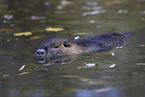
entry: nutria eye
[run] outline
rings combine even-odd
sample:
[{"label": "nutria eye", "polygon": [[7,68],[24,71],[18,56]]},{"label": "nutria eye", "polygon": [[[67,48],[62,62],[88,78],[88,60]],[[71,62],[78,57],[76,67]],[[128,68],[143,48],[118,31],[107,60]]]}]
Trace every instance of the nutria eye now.
[{"label": "nutria eye", "polygon": [[71,45],[67,42],[65,42],[63,43],[64,47],[70,47]]}]

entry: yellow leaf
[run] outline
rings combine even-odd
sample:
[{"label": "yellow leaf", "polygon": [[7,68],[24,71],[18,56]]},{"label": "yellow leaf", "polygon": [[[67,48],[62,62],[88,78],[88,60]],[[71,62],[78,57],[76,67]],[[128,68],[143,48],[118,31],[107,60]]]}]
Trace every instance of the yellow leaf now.
[{"label": "yellow leaf", "polygon": [[31,37],[30,40],[40,39],[41,38],[45,36],[33,36],[35,37]]},{"label": "yellow leaf", "polygon": [[56,32],[64,30],[64,28],[55,28],[50,27],[46,28],[46,31],[52,31]]},{"label": "yellow leaf", "polygon": [[22,32],[20,33],[15,33],[14,36],[28,36],[33,34],[30,32]]},{"label": "yellow leaf", "polygon": [[12,31],[12,29],[0,29],[0,32],[7,32]]}]

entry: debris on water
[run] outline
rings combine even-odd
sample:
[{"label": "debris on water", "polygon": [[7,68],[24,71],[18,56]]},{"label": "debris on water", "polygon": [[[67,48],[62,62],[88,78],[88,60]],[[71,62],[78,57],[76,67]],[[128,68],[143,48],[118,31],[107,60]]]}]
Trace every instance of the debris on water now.
[{"label": "debris on water", "polygon": [[91,20],[90,23],[95,23],[95,20]]},{"label": "debris on water", "polygon": [[72,35],[82,35],[93,34],[92,32],[77,32]]},{"label": "debris on water", "polygon": [[56,8],[56,9],[61,10],[63,9],[63,6],[62,5],[58,5]]},{"label": "debris on water", "polygon": [[88,63],[84,62],[87,67],[89,68],[94,67],[99,65],[96,63]]},{"label": "debris on water", "polygon": [[36,20],[45,19],[47,18],[44,16],[38,17],[40,16],[30,16],[32,17],[28,17],[28,19],[32,20]]},{"label": "debris on water", "polygon": [[20,32],[22,33],[18,33],[12,34],[15,36],[28,36],[33,34],[30,32]]},{"label": "debris on water", "polygon": [[95,27],[100,28],[100,26],[98,25]]},{"label": "debris on water", "polygon": [[29,38],[30,40],[34,40],[39,39],[45,37],[42,35],[40,36],[34,36]]},{"label": "debris on water", "polygon": [[136,63],[136,65],[144,65],[145,67],[145,63]]},{"label": "debris on water", "polygon": [[86,12],[83,13],[82,16],[93,15],[100,14],[101,13],[105,13],[107,11],[103,10],[99,10],[99,12],[97,9],[96,11]]},{"label": "debris on water", "polygon": [[10,20],[15,16],[11,15],[4,15],[4,17],[6,20]]},{"label": "debris on water", "polygon": [[84,62],[85,64],[85,66],[80,66],[76,67],[79,69],[84,68],[93,68],[98,66],[100,64],[96,63],[88,63]]},{"label": "debris on water", "polygon": [[23,70],[26,65],[23,65],[19,70],[19,71]]},{"label": "debris on water", "polygon": [[8,77],[10,75],[8,74],[5,74],[1,76],[5,77]]},{"label": "debris on water", "polygon": [[72,1],[68,1],[64,0],[65,1],[61,1],[61,5],[64,5],[62,6],[67,5],[72,5],[74,3]]},{"label": "debris on water", "polygon": [[145,45],[143,44],[139,45],[138,46],[144,47]]},{"label": "debris on water", "polygon": [[68,12],[64,11],[57,11],[54,13],[59,14],[66,14]]},{"label": "debris on water", "polygon": [[112,56],[116,56],[115,55],[112,51],[111,54]]},{"label": "debris on water", "polygon": [[99,4],[96,2],[86,2],[86,5],[89,6],[97,6]]},{"label": "debris on water", "polygon": [[45,6],[49,6],[51,4],[48,2],[49,1],[45,2],[44,3]]},{"label": "debris on water", "polygon": [[106,92],[112,90],[114,88],[103,88],[101,89],[97,89],[96,91],[97,93]]},{"label": "debris on water", "polygon": [[3,20],[3,23],[7,23],[7,20]]},{"label": "debris on water", "polygon": [[55,32],[62,31],[65,29],[63,28],[57,28],[49,27],[44,30],[48,31],[52,31]]},{"label": "debris on water", "polygon": [[103,8],[101,6],[97,7],[91,7],[85,6],[82,8],[89,11],[92,10],[101,10]]},{"label": "debris on water", "polygon": [[60,77],[72,78],[84,79],[88,79],[86,78],[81,76],[75,75],[63,75]]},{"label": "debris on water", "polygon": [[8,32],[6,33],[13,31],[12,29],[0,29],[0,32]]},{"label": "debris on water", "polygon": [[11,39],[7,39],[7,42],[11,41],[9,40]]},{"label": "debris on water", "polygon": [[76,40],[80,38],[81,37],[77,36],[74,38]]},{"label": "debris on water", "polygon": [[118,10],[119,15],[120,14],[123,13],[127,13],[129,11],[125,10],[119,9],[121,10]]},{"label": "debris on water", "polygon": [[145,14],[145,11],[142,11],[141,14]]},{"label": "debris on water", "polygon": [[56,9],[58,10],[62,10],[65,6],[72,5],[74,3],[71,1],[62,0],[60,3],[61,4],[57,6]]},{"label": "debris on water", "polygon": [[111,65],[110,64],[109,68],[113,68],[117,65],[115,63]]},{"label": "debris on water", "polygon": [[10,24],[11,27],[14,27],[16,25],[14,24]]},{"label": "debris on water", "polygon": [[24,75],[30,73],[28,72],[24,72],[22,73],[18,74],[20,75]]}]

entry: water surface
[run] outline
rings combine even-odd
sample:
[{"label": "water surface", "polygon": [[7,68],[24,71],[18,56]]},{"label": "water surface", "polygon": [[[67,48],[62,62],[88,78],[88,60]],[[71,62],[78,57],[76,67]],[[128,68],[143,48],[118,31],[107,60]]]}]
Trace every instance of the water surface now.
[{"label": "water surface", "polygon": [[[19,0],[1,0],[0,3],[0,25],[1,23],[0,32],[0,95],[3,97],[144,97],[145,95],[145,62],[144,64],[145,56],[145,37],[144,39],[145,33],[145,24],[144,26],[145,18],[145,6],[144,8],[145,0],[121,0],[123,1],[113,0],[110,1],[106,0],[72,0],[68,1],[62,0],[57,1],[53,0],[31,0],[27,1]],[[53,38],[64,38],[73,39],[79,36],[80,38],[92,36],[97,35],[104,33],[114,32],[123,33],[129,31],[135,31],[135,34],[120,48],[116,48],[110,51],[101,53],[97,53],[89,55],[81,56],[75,56],[67,62],[53,63],[49,62],[44,64],[38,63],[34,55],[36,51],[45,40]],[[64,28],[63,31],[54,32],[50,32],[45,30],[47,27]],[[15,33],[20,33],[23,32],[31,32],[33,35],[25,36],[14,36]],[[88,67],[89,62],[91,64],[95,64],[95,66]]]}]

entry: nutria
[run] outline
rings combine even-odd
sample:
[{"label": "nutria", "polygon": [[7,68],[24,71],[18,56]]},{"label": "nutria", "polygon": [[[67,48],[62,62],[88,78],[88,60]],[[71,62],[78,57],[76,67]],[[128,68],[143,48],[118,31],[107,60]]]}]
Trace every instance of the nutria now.
[{"label": "nutria", "polygon": [[64,39],[55,38],[45,41],[42,45],[36,52],[36,56],[40,56],[49,57],[49,58],[51,57],[55,57],[67,55],[79,54],[93,52],[102,51],[106,51],[111,49],[117,46],[119,46],[123,44],[134,32],[127,32],[122,34],[116,33],[108,33],[95,36],[81,39],[76,40],[72,40]]}]

